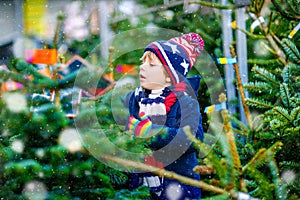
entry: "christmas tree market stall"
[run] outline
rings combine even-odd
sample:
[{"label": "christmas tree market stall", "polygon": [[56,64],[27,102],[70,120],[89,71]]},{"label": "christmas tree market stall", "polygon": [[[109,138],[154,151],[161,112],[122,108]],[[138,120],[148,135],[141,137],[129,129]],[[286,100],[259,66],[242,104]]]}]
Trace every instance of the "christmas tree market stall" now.
[{"label": "christmas tree market stall", "polygon": [[[39,199],[153,199],[152,188],[145,185],[132,189],[130,185],[132,174],[150,172],[161,179],[172,180],[201,189],[201,199],[235,199],[239,200],[262,199],[296,200],[300,198],[300,164],[298,154],[300,150],[300,32],[300,8],[297,0],[238,0],[234,1],[168,0],[116,0],[110,1],[84,0],[19,0],[2,0],[0,6],[0,22],[0,36],[0,200]],[[203,138],[195,137],[191,126],[182,127],[184,137],[196,152],[198,164],[191,170],[202,178],[199,180],[168,170],[157,161],[150,161],[155,153],[151,147],[153,141],[147,137],[136,137],[127,123],[132,119],[126,106],[129,102],[125,96],[139,86],[139,74],[144,47],[155,41],[163,41],[182,36],[186,33],[199,34],[203,40],[204,48],[190,70],[187,78],[198,77],[196,84],[199,88],[194,96],[199,104],[204,134]],[[165,190],[166,199],[184,199],[183,194],[175,184]],[[163,140],[166,134],[165,128],[158,133]],[[179,50],[171,46],[174,55]]]}]

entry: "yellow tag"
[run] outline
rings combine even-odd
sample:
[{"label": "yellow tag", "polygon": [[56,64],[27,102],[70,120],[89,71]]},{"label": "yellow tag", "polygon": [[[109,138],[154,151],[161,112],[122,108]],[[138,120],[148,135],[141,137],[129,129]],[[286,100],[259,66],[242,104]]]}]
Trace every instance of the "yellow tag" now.
[{"label": "yellow tag", "polygon": [[297,31],[295,29],[291,31],[288,37],[291,38],[295,35]]},{"label": "yellow tag", "polygon": [[231,23],[231,27],[234,29],[237,29],[237,25],[236,21],[234,21]]},{"label": "yellow tag", "polygon": [[215,105],[212,105],[208,107],[206,113],[208,113],[208,114],[214,111]]},{"label": "yellow tag", "polygon": [[226,64],[227,62],[227,58],[219,58],[220,65],[221,64]]}]

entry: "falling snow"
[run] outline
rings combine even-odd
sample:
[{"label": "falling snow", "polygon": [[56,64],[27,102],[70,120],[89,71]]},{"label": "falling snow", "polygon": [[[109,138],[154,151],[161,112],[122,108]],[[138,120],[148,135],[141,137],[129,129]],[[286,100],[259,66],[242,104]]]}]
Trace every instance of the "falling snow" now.
[{"label": "falling snow", "polygon": [[65,147],[69,152],[73,153],[81,150],[82,146],[81,138],[77,132],[77,130],[72,128],[68,128],[68,129],[63,130],[59,137],[59,144]]},{"label": "falling snow", "polygon": [[47,189],[44,183],[37,181],[33,180],[35,181],[28,182],[25,186],[23,190],[23,194],[28,198],[26,199],[33,200],[41,200],[46,199],[47,195]]},{"label": "falling snow", "polygon": [[296,175],[294,171],[292,170],[285,170],[281,175],[282,182],[283,181],[287,183],[291,183],[296,179]]},{"label": "falling snow", "polygon": [[177,184],[178,183],[174,183],[169,185],[168,186],[166,189],[166,195],[169,200],[176,200],[180,199],[180,196],[181,198],[183,192],[182,189],[181,185]]},{"label": "falling snow", "polygon": [[22,153],[24,149],[24,142],[21,140],[14,140],[11,144],[11,149],[14,151],[18,153]]},{"label": "falling snow", "polygon": [[3,98],[5,102],[8,109],[13,112],[18,113],[24,111],[27,107],[27,103],[26,99],[24,95],[20,93],[4,93],[3,96]]},{"label": "falling snow", "polygon": [[45,153],[46,152],[42,149],[38,149],[36,152],[37,157],[41,158],[44,157]]}]

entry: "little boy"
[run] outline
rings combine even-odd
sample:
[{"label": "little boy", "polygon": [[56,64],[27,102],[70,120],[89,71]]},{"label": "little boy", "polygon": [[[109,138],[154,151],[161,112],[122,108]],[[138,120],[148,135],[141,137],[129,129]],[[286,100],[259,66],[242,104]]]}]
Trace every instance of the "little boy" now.
[{"label": "little boy", "polygon": [[[195,33],[189,33],[181,36],[173,38],[167,41],[156,41],[148,45],[144,50],[144,54],[141,58],[143,62],[140,68],[139,78],[140,82],[140,87],[136,88],[130,95],[129,104],[129,109],[130,117],[128,121],[128,128],[135,137],[145,137],[150,138],[150,143],[149,147],[153,152],[153,156],[145,158],[145,163],[159,167],[200,181],[200,176],[192,170],[198,164],[196,151],[191,144],[182,128],[189,125],[192,133],[198,138],[203,139],[202,119],[199,109],[199,105],[196,97],[200,79],[199,77],[195,77],[188,80],[186,76],[203,49],[204,43],[201,37]],[[130,185],[132,189],[142,185],[150,187],[152,199],[200,199],[201,193],[200,188],[195,187],[178,182],[178,181],[156,176],[149,172],[148,173],[132,174]],[[157,134],[163,129],[164,134]]]}]

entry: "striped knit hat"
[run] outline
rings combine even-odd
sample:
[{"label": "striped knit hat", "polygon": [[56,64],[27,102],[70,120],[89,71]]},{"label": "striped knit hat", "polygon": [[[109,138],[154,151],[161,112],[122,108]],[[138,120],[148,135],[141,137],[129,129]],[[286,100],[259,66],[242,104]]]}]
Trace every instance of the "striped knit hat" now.
[{"label": "striped knit hat", "polygon": [[160,60],[164,66],[167,72],[170,77],[173,84],[176,84],[180,82],[180,76],[186,77],[189,71],[192,67],[196,59],[201,53],[204,47],[204,42],[202,38],[198,34],[194,33],[183,34],[181,37],[176,37],[171,39],[167,41],[156,41],[148,45],[143,51],[150,51],[154,53]]}]

